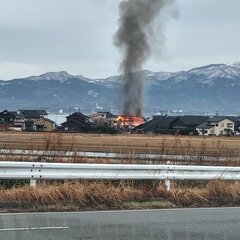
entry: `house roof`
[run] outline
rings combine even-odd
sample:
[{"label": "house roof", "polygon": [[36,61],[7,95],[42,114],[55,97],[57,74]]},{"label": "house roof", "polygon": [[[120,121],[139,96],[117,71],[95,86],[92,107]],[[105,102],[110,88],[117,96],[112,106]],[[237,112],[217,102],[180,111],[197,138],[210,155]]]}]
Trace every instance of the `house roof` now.
[{"label": "house roof", "polygon": [[66,121],[61,124],[62,126],[66,126],[71,123],[74,123],[80,126],[90,126],[92,125],[88,122],[85,122],[79,121],[76,119],[71,119],[67,121]]},{"label": "house roof", "polygon": [[47,110],[38,110],[36,111],[40,114],[39,115],[43,116],[47,116],[49,114],[45,111]]},{"label": "house roof", "polygon": [[19,115],[18,114],[17,111],[8,111],[15,116]]},{"label": "house roof", "polygon": [[45,120],[53,124],[56,123],[54,121],[48,118],[44,118]]},{"label": "house roof", "polygon": [[13,113],[7,110],[3,110],[5,111],[0,112],[0,115],[10,115],[15,116]]},{"label": "house roof", "polygon": [[54,121],[48,118],[43,117],[39,119],[36,119],[36,121],[38,121],[42,119],[49,122],[53,124],[56,123]]},{"label": "house roof", "polygon": [[214,127],[214,126],[209,124],[209,122],[205,122],[201,124],[196,127],[196,128],[201,129],[210,129]]},{"label": "house roof", "polygon": [[18,110],[19,115],[22,115],[24,118],[29,119],[37,119],[44,115],[48,115],[47,114],[45,110],[26,110],[20,109],[22,110]]},{"label": "house roof", "polygon": [[187,116],[178,116],[177,118],[183,122],[187,127],[195,127],[203,123],[208,119],[209,119],[209,117],[203,116],[185,115]]},{"label": "house roof", "polygon": [[238,119],[236,117],[228,116],[215,116],[213,117],[208,119],[207,122],[220,122],[224,120],[224,119],[228,119],[232,121],[236,121]]},{"label": "house roof", "polygon": [[137,131],[137,129],[141,129],[146,132],[154,131],[154,130],[158,128],[159,129],[168,129],[170,128],[172,123],[177,119],[176,117],[168,116],[154,116],[153,118],[146,122],[140,125],[135,128]]},{"label": "house roof", "polygon": [[80,112],[75,112],[66,117],[67,118],[75,116],[88,119],[89,117]]}]

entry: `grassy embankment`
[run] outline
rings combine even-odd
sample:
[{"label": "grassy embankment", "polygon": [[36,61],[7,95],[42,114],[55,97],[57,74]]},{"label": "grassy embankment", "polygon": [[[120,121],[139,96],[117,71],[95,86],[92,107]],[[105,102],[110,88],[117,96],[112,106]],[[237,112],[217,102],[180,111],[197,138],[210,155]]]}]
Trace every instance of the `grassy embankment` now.
[{"label": "grassy embankment", "polygon": [[171,191],[166,191],[163,187],[162,183],[158,182],[151,183],[147,182],[94,182],[68,182],[57,184],[39,184],[36,189],[24,186],[19,188],[5,189],[0,190],[0,211],[55,211],[88,210],[123,209],[140,209],[163,208],[186,207],[205,207],[228,206],[239,206],[240,202],[240,182],[230,182],[212,181],[208,183],[199,183],[198,186],[192,186],[189,182],[184,186],[174,186]]}]

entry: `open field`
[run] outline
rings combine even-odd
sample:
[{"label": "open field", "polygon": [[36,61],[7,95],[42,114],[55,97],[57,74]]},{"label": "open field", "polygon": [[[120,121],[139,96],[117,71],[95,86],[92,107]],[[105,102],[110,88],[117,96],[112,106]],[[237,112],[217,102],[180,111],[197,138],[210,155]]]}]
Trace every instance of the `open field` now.
[{"label": "open field", "polygon": [[75,134],[61,133],[29,133],[7,132],[0,132],[0,148],[11,149],[45,150],[78,151],[94,151],[124,153],[153,153],[184,154],[196,151],[206,152],[209,154],[223,153],[228,154],[240,154],[240,137],[211,137],[189,136],[154,135],[105,135],[85,134],[73,133]]},{"label": "open field", "polygon": [[[108,135],[86,134],[52,133],[36,133],[0,132],[0,161],[37,161],[58,162],[81,163],[127,163],[146,164],[157,163],[155,164],[166,163],[169,159],[172,164],[213,165],[236,166],[240,166],[240,138],[236,137],[212,137],[190,136],[154,135]],[[120,157],[110,157],[115,154]],[[96,151],[100,156],[96,157]]]}]

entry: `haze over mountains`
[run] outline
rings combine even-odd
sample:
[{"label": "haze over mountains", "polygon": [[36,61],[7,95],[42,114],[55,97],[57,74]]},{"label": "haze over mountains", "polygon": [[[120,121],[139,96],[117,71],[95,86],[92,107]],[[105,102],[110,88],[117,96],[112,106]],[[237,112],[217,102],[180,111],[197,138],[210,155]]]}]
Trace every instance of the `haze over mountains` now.
[{"label": "haze over mountains", "polygon": [[[182,110],[199,113],[216,111],[236,114],[240,112],[240,64],[227,65],[225,64],[214,64],[185,71],[177,72],[157,72],[143,71],[145,88],[144,97],[144,114],[150,114],[155,113],[161,110]],[[64,109],[68,111],[69,107],[78,107],[83,111],[87,113],[96,110],[96,106],[100,109],[107,110],[120,113],[121,109],[120,92],[121,94],[121,82],[119,76],[115,76],[104,79],[89,79],[82,76],[74,76],[64,72],[56,72],[46,73],[39,76],[35,76],[19,79],[10,80],[6,81],[0,80],[0,110],[7,109],[11,110],[22,109],[44,108],[50,111],[55,111],[59,109]]]}]

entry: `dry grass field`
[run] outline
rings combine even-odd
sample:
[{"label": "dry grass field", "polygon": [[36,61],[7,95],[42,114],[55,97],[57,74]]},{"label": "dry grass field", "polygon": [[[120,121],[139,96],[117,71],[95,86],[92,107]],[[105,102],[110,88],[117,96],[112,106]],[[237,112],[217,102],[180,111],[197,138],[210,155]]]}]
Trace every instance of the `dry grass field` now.
[{"label": "dry grass field", "polygon": [[240,154],[240,137],[212,137],[190,136],[153,135],[106,135],[84,134],[76,133],[72,134],[66,133],[36,133],[4,132],[0,132],[0,149],[23,149],[50,150],[73,151],[98,151],[122,153],[153,153],[185,154],[194,153],[194,151],[211,154]]},{"label": "dry grass field", "polygon": [[[82,134],[78,133],[73,134],[65,133],[38,133],[0,132],[0,149],[10,149],[21,150],[19,154],[15,154],[11,151],[7,154],[0,154],[0,161],[37,161],[58,162],[81,163],[105,163],[148,164],[151,159],[146,156],[140,160],[137,156],[138,153],[149,154],[159,154],[153,161],[158,164],[165,163],[169,160],[163,156],[169,155],[173,156],[180,155],[184,157],[179,161],[172,156],[171,163],[179,164],[202,165],[209,165],[240,166],[240,138],[236,137],[212,137],[190,136],[154,135],[112,135]],[[77,152],[85,152],[88,151],[125,154],[124,158],[118,159],[86,157],[77,154]],[[53,155],[41,154],[30,154],[31,150],[45,150]],[[74,154],[70,156],[65,156],[65,151],[70,151]],[[24,150],[30,150],[26,156]]]}]

